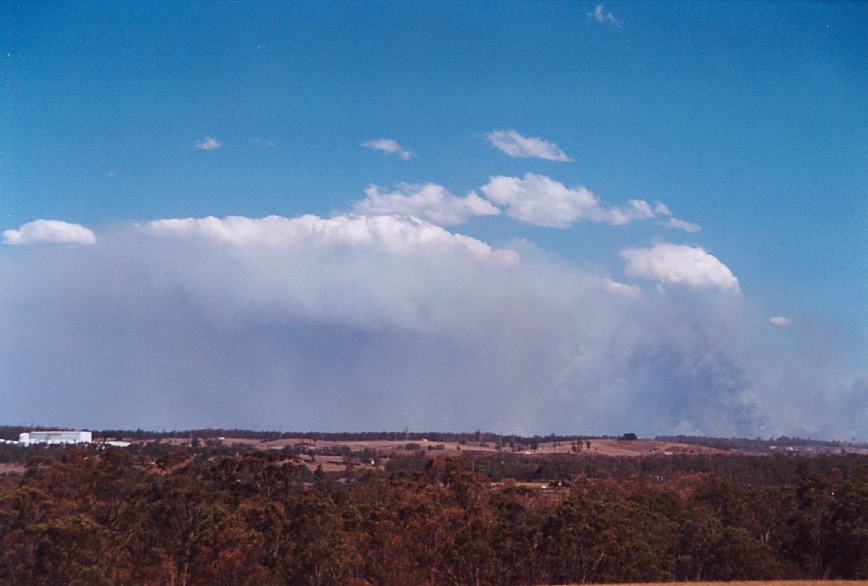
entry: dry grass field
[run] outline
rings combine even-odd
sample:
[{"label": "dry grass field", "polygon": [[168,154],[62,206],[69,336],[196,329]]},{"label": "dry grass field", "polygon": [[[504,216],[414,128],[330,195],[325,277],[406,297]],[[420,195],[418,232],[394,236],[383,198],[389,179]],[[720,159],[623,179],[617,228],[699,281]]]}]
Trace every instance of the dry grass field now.
[{"label": "dry grass field", "polygon": [[[387,440],[353,441],[315,440],[297,438],[281,439],[267,441],[252,439],[226,437],[220,442],[224,445],[244,445],[264,449],[280,449],[286,446],[308,446],[313,449],[348,448],[354,452],[369,450],[385,455],[407,453],[413,453],[421,449],[432,455],[456,456],[464,452],[497,453],[497,446],[491,442],[436,442],[425,440]],[[582,457],[605,456],[630,457],[664,456],[678,454],[727,454],[724,450],[697,445],[649,440],[626,441],[615,439],[591,439],[589,448],[584,441],[579,452],[574,452],[572,442],[541,442],[536,450],[518,448],[515,452],[526,455],[539,456],[554,454],[572,454]],[[161,442],[180,446],[189,445],[191,439],[182,437],[160,439]],[[513,452],[509,447],[503,447],[502,451]],[[141,440],[136,443],[146,443]]]},{"label": "dry grass field", "polygon": [[[339,449],[348,449],[356,455],[362,452],[375,453],[379,458],[378,467],[382,469],[390,458],[422,453],[430,457],[456,457],[463,453],[490,454],[498,453],[498,446],[493,442],[443,442],[426,440],[350,440],[346,441],[299,438],[287,438],[270,440],[230,437],[206,439],[227,447],[242,446],[265,450],[280,450],[286,447],[302,450],[301,462],[311,471],[320,468],[326,473],[345,472],[348,462],[342,455],[329,455],[321,453]],[[726,455],[727,451],[703,446],[650,440],[591,439],[584,441],[578,446],[572,442],[540,442],[535,450],[526,449],[527,446],[501,446],[500,451],[542,458],[557,454],[582,458],[608,456],[621,457],[663,457],[678,454],[715,454]],[[182,447],[191,446],[191,437],[176,436],[156,440],[160,443]],[[358,460],[353,464],[357,469],[375,468],[374,461]],[[145,444],[153,440],[131,440],[137,444]],[[574,452],[574,446],[581,448]],[[538,483],[540,487],[546,483]]]},{"label": "dry grass field", "polygon": [[[590,449],[581,450],[578,455],[623,456],[639,456],[685,454],[726,454],[724,450],[697,445],[647,440],[626,441],[614,439],[595,439],[590,441]],[[571,453],[571,446],[569,442],[560,442],[559,444],[549,443],[541,443],[537,453],[543,454],[552,453]]]}]

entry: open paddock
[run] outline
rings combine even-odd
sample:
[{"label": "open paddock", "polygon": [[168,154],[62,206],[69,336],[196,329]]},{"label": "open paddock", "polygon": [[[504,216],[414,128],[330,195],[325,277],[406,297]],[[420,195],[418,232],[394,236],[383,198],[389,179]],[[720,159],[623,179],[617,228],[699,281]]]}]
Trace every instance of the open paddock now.
[{"label": "open paddock", "polygon": [[[497,444],[493,442],[459,442],[420,440],[320,440],[304,438],[284,438],[272,440],[226,437],[218,439],[210,438],[199,441],[227,446],[241,446],[263,449],[279,450],[288,447],[294,450],[316,452],[335,450],[347,450],[354,453],[373,452],[382,456],[415,454],[421,452],[434,456],[457,456],[463,453],[492,454],[499,453],[513,453],[532,456],[571,455],[578,457],[638,457],[684,455],[726,455],[728,451],[699,445],[653,440],[593,439],[579,441],[539,442],[534,450],[527,444]],[[189,447],[192,441],[190,437],[173,437],[157,440],[161,443],[182,447]],[[146,443],[141,440],[135,443]]]}]

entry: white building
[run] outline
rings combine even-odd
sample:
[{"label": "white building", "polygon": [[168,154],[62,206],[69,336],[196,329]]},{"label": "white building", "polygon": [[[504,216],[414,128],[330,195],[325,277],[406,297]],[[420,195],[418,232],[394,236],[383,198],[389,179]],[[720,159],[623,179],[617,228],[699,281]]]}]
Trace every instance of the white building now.
[{"label": "white building", "polygon": [[132,443],[128,441],[114,440],[106,440],[103,445],[109,446],[123,448],[129,447]]},{"label": "white building", "polygon": [[37,444],[48,444],[50,445],[92,443],[92,432],[88,431],[32,431],[19,434],[18,445],[27,446]]}]

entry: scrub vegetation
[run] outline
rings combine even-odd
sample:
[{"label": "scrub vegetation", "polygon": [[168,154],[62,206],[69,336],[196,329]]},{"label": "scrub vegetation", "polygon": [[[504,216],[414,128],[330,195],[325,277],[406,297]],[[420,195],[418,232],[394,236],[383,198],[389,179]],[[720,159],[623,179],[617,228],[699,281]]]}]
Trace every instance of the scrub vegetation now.
[{"label": "scrub vegetation", "polygon": [[691,455],[632,457],[466,453],[453,457],[414,452],[391,457],[385,465],[357,465],[368,453],[347,454],[343,470],[332,472],[306,465],[308,456],[290,450],[230,449],[218,446],[183,447],[154,443],[123,450],[100,446],[32,449],[25,470],[0,476],[0,583],[12,585],[87,584],[217,585],[221,584],[480,585],[602,583],[647,581],[868,579],[868,458],[858,455],[779,456]]}]

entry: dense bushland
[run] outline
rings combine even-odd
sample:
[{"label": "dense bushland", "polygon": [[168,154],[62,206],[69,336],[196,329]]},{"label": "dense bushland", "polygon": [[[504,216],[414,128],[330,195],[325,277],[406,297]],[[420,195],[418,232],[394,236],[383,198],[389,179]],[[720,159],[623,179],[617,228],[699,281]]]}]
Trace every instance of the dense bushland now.
[{"label": "dense bushland", "polygon": [[[724,459],[718,470],[705,458],[635,460],[629,467],[620,460],[595,459],[592,466],[619,471],[563,478],[568,488],[543,490],[507,480],[511,462],[496,459],[426,459],[395,461],[386,472],[352,470],[340,477],[304,470],[290,454],[259,452],[224,457],[173,451],[156,457],[127,451],[66,448],[55,457],[33,456],[24,475],[0,476],[0,584],[21,584],[257,584],[498,584],[784,578],[868,578],[868,459],[856,457]],[[511,470],[521,477],[529,464],[517,459]],[[765,475],[756,471],[763,466],[783,469]],[[494,485],[487,475],[494,472],[501,481]]]}]

